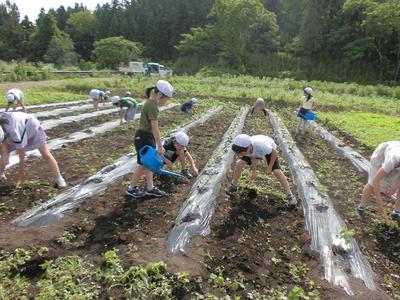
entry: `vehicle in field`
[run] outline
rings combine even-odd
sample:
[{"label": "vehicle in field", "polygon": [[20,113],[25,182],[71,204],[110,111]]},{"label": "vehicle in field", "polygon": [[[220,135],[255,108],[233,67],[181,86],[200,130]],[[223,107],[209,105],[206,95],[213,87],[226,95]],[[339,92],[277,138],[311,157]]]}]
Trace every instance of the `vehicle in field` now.
[{"label": "vehicle in field", "polygon": [[138,75],[146,75],[146,64],[142,62],[138,61],[136,62],[129,62],[128,67],[129,68],[119,68],[119,71],[125,75],[129,75],[133,76]]},{"label": "vehicle in field", "polygon": [[170,70],[166,69],[164,65],[156,63],[150,62],[145,65],[147,66],[146,75],[151,76],[171,76],[172,74],[172,70]]}]

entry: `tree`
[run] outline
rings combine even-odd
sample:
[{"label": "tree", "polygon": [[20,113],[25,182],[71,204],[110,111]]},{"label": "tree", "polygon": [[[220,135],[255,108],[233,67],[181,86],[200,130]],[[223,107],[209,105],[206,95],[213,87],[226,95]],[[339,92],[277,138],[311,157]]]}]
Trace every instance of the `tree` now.
[{"label": "tree", "polygon": [[15,4],[11,4],[8,0],[3,4],[0,3],[0,58],[10,62],[11,59],[20,58],[22,55],[22,45],[23,41],[21,38],[22,31],[19,22],[19,12],[18,8]]},{"label": "tree", "polygon": [[120,36],[118,37],[112,37],[108,38],[95,42],[94,47],[92,54],[93,58],[97,63],[99,68],[110,68],[115,69],[122,64],[126,64],[130,61],[138,60],[143,50],[143,47],[140,43],[127,40]]},{"label": "tree", "polygon": [[47,51],[44,57],[46,62],[53,63],[57,66],[69,65],[73,65],[77,63],[77,59],[78,57],[74,50],[74,46],[72,41],[68,34],[62,31],[60,31],[52,37]]},{"label": "tree", "polygon": [[52,38],[59,30],[56,25],[55,17],[51,14],[48,13],[46,14],[43,9],[37,20],[37,25],[34,31],[30,37],[29,46],[31,50],[29,54],[28,58],[33,61],[41,61],[46,53],[50,42]]},{"label": "tree", "polygon": [[96,29],[97,23],[97,17],[88,10],[83,10],[71,14],[67,21],[66,31],[70,36],[74,42],[76,51],[83,59],[88,60],[90,59],[91,52],[93,49],[93,45],[95,38]]}]

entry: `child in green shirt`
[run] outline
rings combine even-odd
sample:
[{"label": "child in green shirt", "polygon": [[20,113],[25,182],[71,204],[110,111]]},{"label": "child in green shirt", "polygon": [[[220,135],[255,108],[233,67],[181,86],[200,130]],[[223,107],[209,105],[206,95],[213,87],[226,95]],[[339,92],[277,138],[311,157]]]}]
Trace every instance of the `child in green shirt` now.
[{"label": "child in green shirt", "polygon": [[131,121],[133,120],[138,108],[138,104],[137,102],[134,98],[130,97],[131,93],[130,92],[126,92],[125,97],[120,98],[119,96],[114,96],[112,99],[112,104],[120,107],[120,124],[122,125],[124,120],[130,125]]},{"label": "child in green shirt", "polygon": [[[165,192],[160,190],[153,185],[153,173],[141,163],[140,151],[144,146],[148,145],[154,148],[157,146],[159,156],[162,158],[165,152],[161,140],[158,125],[158,118],[159,112],[158,105],[165,105],[168,100],[173,96],[173,88],[171,84],[164,80],[159,80],[155,86],[147,89],[146,94],[148,98],[142,107],[139,128],[135,134],[135,147],[137,154],[137,161],[139,165],[134,172],[130,185],[126,190],[126,194],[133,197],[138,198],[148,195],[159,197],[166,196]],[[141,191],[138,186],[139,180],[144,174],[147,186],[145,191]]]}]

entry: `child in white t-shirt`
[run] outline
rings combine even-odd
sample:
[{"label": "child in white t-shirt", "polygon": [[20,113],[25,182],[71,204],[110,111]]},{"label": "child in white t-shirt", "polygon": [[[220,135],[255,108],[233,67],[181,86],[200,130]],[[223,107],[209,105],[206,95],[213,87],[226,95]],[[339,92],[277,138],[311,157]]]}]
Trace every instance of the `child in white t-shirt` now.
[{"label": "child in white t-shirt", "polygon": [[15,111],[17,107],[17,105],[20,105],[24,113],[25,111],[26,113],[26,109],[24,105],[24,95],[22,91],[18,89],[11,89],[7,92],[6,96],[7,102],[7,106],[5,110],[7,112],[11,106],[13,106]]},{"label": "child in white t-shirt", "polygon": [[295,136],[304,135],[306,130],[307,122],[309,121],[307,121],[304,116],[308,113],[307,112],[311,111],[313,107],[314,99],[312,95],[313,91],[311,87],[306,87],[304,90],[304,95],[301,99],[301,104],[298,110],[297,117],[298,117],[298,121],[297,125],[295,129]]},{"label": "child in white t-shirt", "polygon": [[358,213],[362,215],[365,211],[368,204],[370,195],[375,194],[377,205],[383,217],[387,219],[382,200],[381,191],[385,192],[389,197],[397,192],[397,199],[391,216],[399,220],[400,220],[400,141],[390,141],[381,144],[376,148],[372,155],[370,160],[371,166],[368,178],[368,182],[364,187],[360,203],[357,209]]},{"label": "child in white t-shirt", "polygon": [[266,173],[269,174],[273,172],[275,176],[279,181],[283,187],[287,196],[290,205],[294,206],[298,203],[295,196],[291,190],[288,181],[281,169],[278,160],[278,154],[277,147],[273,139],[264,135],[249,136],[245,134],[240,134],[234,138],[232,149],[240,157],[236,162],[231,184],[226,190],[227,194],[232,195],[237,192],[237,183],[241,175],[244,166],[247,164],[252,167],[252,179],[256,179],[256,159],[266,159],[267,163],[267,168]]}]

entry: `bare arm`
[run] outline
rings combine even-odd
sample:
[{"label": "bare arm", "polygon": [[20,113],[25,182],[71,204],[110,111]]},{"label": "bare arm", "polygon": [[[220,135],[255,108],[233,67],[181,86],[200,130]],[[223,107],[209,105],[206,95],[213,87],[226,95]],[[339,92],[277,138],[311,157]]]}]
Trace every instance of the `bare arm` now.
[{"label": "bare arm", "polygon": [[151,120],[151,126],[153,135],[155,139],[158,150],[160,156],[162,156],[164,153],[165,152],[161,142],[161,140],[158,125],[158,120]]},{"label": "bare arm", "polygon": [[272,168],[278,156],[278,151],[276,149],[272,149],[270,162],[267,169],[267,174],[270,174],[272,172]]},{"label": "bare arm", "polygon": [[256,179],[257,173],[256,174],[257,168],[257,159],[255,157],[251,157],[251,166],[252,172],[251,179],[254,179],[252,180]]},{"label": "bare arm", "polygon": [[185,151],[185,156],[187,157],[190,164],[193,172],[195,176],[198,176],[198,170],[192,157],[189,152],[188,150],[186,153]]}]

